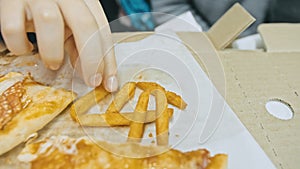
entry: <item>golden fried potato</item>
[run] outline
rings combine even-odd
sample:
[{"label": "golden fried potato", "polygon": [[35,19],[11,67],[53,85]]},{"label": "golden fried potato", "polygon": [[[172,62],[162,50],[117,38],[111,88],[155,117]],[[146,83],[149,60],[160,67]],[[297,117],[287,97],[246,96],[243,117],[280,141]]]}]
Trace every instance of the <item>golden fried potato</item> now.
[{"label": "golden fried potato", "polygon": [[134,82],[128,82],[118,91],[113,100],[106,111],[106,113],[118,113],[131,98],[133,98],[133,97],[135,93],[136,83]]},{"label": "golden fried potato", "polygon": [[105,90],[103,86],[101,85],[80,98],[73,103],[70,109],[70,113],[71,117],[75,122],[76,120],[76,118],[81,115],[88,111],[90,108],[94,106],[108,95],[109,95],[109,92]]},{"label": "golden fried potato", "polygon": [[136,86],[141,89],[145,91],[147,91],[151,92],[152,90],[159,89],[165,91],[168,103],[182,110],[184,110],[186,108],[187,104],[180,96],[175,93],[170,91],[166,91],[165,88],[158,84],[154,82],[137,82]]},{"label": "golden fried potato", "polygon": [[165,89],[160,85],[154,82],[137,82],[136,86],[141,89],[145,91],[147,91],[151,92],[152,90],[159,89],[165,91]]},{"label": "golden fried potato", "polygon": [[167,110],[168,102],[167,104],[167,99],[164,91],[160,89],[156,89],[151,92],[155,97],[156,101],[156,118],[157,116],[156,123],[156,128],[157,144],[160,145],[168,145],[168,140],[169,122],[169,118]]},{"label": "golden fried potato", "polygon": [[[146,113],[148,106],[150,92],[145,91],[144,92],[140,94],[138,101],[138,102],[135,109],[134,116],[138,121],[143,121],[147,118],[146,117],[145,111]],[[135,142],[140,142],[141,138],[143,137],[144,129],[144,124],[143,122],[131,121],[130,125],[130,129],[128,135],[128,141]]]},{"label": "golden fried potato", "polygon": [[184,110],[186,108],[187,104],[181,97],[182,96],[177,95],[176,93],[168,91],[166,91],[166,96],[169,104],[170,104],[182,110]]},{"label": "golden fried potato", "polygon": [[[117,113],[113,113],[105,114],[107,113],[101,114],[88,114],[80,116],[77,119],[80,124],[84,126],[103,127],[112,126],[110,127],[117,126],[129,126],[131,121],[133,121],[142,123],[150,123],[156,120],[156,111],[150,111],[152,110],[145,112],[146,116],[145,120],[143,121],[137,121],[139,120],[135,118],[134,113],[134,112]],[[171,108],[168,108],[168,114],[170,119],[173,115],[173,111],[175,111]],[[110,123],[106,122],[109,121]]]}]

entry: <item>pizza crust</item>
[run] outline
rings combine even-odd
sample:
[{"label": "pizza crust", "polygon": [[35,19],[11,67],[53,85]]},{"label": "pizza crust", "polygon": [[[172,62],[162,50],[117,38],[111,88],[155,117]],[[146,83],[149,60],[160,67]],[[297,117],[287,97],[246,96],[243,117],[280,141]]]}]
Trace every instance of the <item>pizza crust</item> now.
[{"label": "pizza crust", "polygon": [[31,169],[56,169],[60,168],[69,169],[83,169],[87,168],[100,169],[113,169],[117,168],[140,169],[164,168],[169,169],[169,168],[186,169],[186,168],[193,169],[226,169],[227,165],[227,155],[223,154],[218,154],[214,156],[210,156],[209,151],[205,149],[200,149],[189,152],[181,152],[165,146],[145,146],[135,143],[113,144],[106,142],[92,141],[85,137],[76,139],[65,136],[52,136],[38,142],[26,145],[26,146],[19,155],[18,160],[31,164]]},{"label": "pizza crust", "polygon": [[[19,144],[23,142],[31,135],[41,129],[52,120],[59,114],[71,103],[75,96],[75,94],[71,92],[64,89],[56,89],[51,87],[45,86],[34,81],[30,76],[26,76],[16,72],[12,72],[4,76],[0,77],[0,84],[8,84],[7,81],[15,81],[16,83],[21,82],[22,86],[25,90],[24,96],[29,100],[29,104],[25,106],[17,113],[14,116],[10,121],[6,123],[2,129],[0,129],[0,155],[1,155],[15,147]],[[9,90],[9,85],[5,87]],[[0,95],[5,91],[4,89]],[[22,76],[24,78],[19,78]]]},{"label": "pizza crust", "polygon": [[214,156],[209,159],[210,161],[210,162],[207,167],[206,169],[227,169],[228,161],[228,156],[224,154],[218,154]]}]

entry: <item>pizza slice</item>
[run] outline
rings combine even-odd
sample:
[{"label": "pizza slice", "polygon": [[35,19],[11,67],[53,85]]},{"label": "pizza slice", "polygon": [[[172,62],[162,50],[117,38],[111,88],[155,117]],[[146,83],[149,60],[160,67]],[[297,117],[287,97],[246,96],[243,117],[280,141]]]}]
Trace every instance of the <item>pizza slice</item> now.
[{"label": "pizza slice", "polygon": [[210,156],[209,151],[202,149],[184,153],[164,146],[144,146],[135,143],[117,144],[112,144],[105,142],[97,142],[97,144],[85,138],[74,139],[64,136],[60,136],[56,137],[52,136],[38,142],[26,145],[18,157],[19,160],[30,164],[32,169],[58,169],[62,168],[67,169],[84,169],[88,168],[93,169],[115,169],[119,168],[136,169],[171,169],[175,168],[182,169],[227,169],[227,155],[223,154],[218,154],[214,156]]},{"label": "pizza slice", "polygon": [[75,96],[72,92],[61,89],[57,89],[40,84],[36,82],[28,75],[24,75],[20,73],[12,72],[0,77],[0,148],[0,155],[10,150],[27,139],[31,135],[41,129],[66,108],[72,101]]}]

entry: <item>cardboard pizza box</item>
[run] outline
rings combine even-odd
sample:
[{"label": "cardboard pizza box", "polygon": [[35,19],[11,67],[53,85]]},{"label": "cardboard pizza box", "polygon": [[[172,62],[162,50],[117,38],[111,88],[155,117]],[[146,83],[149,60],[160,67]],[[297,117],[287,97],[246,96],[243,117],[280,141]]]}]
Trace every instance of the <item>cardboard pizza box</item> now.
[{"label": "cardboard pizza box", "polygon": [[[299,167],[299,162],[297,158],[300,154],[300,120],[299,116],[300,110],[300,80],[299,76],[300,68],[300,24],[278,23],[260,25],[258,29],[265,45],[265,51],[257,50],[245,51],[230,49],[225,49],[253,20],[239,5],[235,5],[231,10],[221,17],[219,21],[206,33],[179,33],[180,38],[191,48],[195,50],[194,55],[201,64],[207,66],[201,68],[206,69],[207,74],[231,107],[269,157],[277,167],[286,169]],[[268,113],[266,106],[268,102],[273,100],[281,102],[289,107],[294,116],[289,120],[281,120]],[[219,63],[208,58],[207,52],[212,55],[216,56],[220,59]],[[221,75],[220,69],[224,70],[225,81]],[[277,109],[279,114],[283,110]],[[221,68],[217,67],[221,65]]]}]

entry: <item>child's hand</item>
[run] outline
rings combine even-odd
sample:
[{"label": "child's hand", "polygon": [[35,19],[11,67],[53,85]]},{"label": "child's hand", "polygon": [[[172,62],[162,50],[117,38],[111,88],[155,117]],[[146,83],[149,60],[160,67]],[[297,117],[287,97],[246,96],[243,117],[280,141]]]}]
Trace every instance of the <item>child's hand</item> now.
[{"label": "child's hand", "polygon": [[[110,29],[104,13],[98,0],[0,0],[1,33],[8,49],[13,53],[18,55],[26,53],[32,50],[32,45],[29,41],[26,35],[27,32],[36,32],[38,46],[41,58],[46,66],[53,70],[57,70],[63,64],[64,47],[69,54],[72,64],[81,73],[84,80],[87,85],[94,87],[100,85],[103,81],[105,88],[109,91],[113,91],[117,90],[118,84],[116,76],[116,63],[114,54],[113,45]],[[74,62],[79,61],[77,64]]]}]

